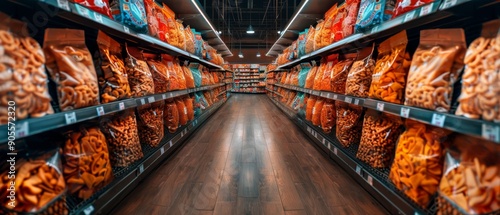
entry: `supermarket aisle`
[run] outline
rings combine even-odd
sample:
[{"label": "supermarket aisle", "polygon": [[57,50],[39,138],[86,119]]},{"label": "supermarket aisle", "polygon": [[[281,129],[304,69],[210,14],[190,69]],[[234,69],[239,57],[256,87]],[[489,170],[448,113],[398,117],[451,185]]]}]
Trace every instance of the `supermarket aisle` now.
[{"label": "supermarket aisle", "polygon": [[315,149],[299,129],[264,95],[254,95],[236,94],[190,139],[180,151],[169,160],[165,162],[149,176],[116,207],[114,214],[275,214],[384,214],[388,213],[377,202],[338,166],[327,159]]}]

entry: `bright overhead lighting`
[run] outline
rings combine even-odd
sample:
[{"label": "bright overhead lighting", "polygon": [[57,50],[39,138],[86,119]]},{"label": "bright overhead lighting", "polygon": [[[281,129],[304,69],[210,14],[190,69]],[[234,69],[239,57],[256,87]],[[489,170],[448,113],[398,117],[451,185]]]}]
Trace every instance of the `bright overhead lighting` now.
[{"label": "bright overhead lighting", "polygon": [[219,31],[218,30],[218,34],[221,34],[223,32]]},{"label": "bright overhead lighting", "polygon": [[278,34],[281,34],[281,31],[277,31]]},{"label": "bright overhead lighting", "polygon": [[[290,27],[290,26],[298,16],[300,13],[304,8],[309,1],[310,0],[305,0],[305,1],[294,16],[286,27],[282,32],[287,32],[289,27]],[[269,55],[271,50],[276,44],[276,42],[285,34],[281,34],[281,35],[275,43],[271,48],[266,55]]]},{"label": "bright overhead lighting", "polygon": [[239,58],[244,58],[242,51],[240,50],[239,54],[238,55]]},{"label": "bright overhead lighting", "polygon": [[[213,32],[217,32],[210,22],[205,15],[204,11],[198,6],[197,1],[198,0],[191,0],[191,1],[195,6],[199,12],[208,24],[212,30]],[[230,54],[231,57],[232,55],[232,54],[229,50],[229,49],[224,42],[223,42],[219,35],[220,34],[216,34],[216,35],[220,41],[222,41],[223,45],[225,46],[226,50],[228,50]]]},{"label": "bright overhead lighting", "polygon": [[246,32],[248,34],[254,34],[255,32],[252,26],[253,25],[249,25],[249,26]]},{"label": "bright overhead lighting", "polygon": [[260,52],[257,52],[256,57],[261,57],[261,56]]}]

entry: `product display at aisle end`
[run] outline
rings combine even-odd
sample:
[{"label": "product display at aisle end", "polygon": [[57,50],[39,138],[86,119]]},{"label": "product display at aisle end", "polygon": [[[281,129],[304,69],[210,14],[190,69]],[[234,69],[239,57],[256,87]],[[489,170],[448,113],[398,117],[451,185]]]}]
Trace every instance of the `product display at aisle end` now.
[{"label": "product display at aisle end", "polygon": [[234,83],[232,92],[241,93],[265,93],[265,85],[264,80],[266,75],[260,71],[260,65],[256,64],[233,64],[232,67],[234,71],[233,75],[234,75],[233,79]]},{"label": "product display at aisle end", "polygon": [[[499,6],[498,1],[426,1],[412,2],[370,1],[360,0],[337,4],[332,1],[332,7],[324,13],[324,18],[300,33],[294,42],[279,53],[283,42],[278,40],[269,53],[277,54],[276,65],[268,65],[267,96],[322,149],[348,172],[392,213],[413,214],[495,214],[500,212],[499,188],[500,172],[499,148],[500,139],[498,75],[500,58],[500,33]],[[290,25],[307,27],[299,20],[290,20]],[[377,12],[371,7],[386,8]],[[310,14],[307,8],[298,13]]]},{"label": "product display at aisle end", "polygon": [[[176,15],[168,6],[145,0],[135,12],[125,8],[133,6],[127,1],[118,1],[110,5],[105,1],[105,8],[95,2],[42,1],[35,0],[27,2],[1,1],[0,16],[4,20],[0,24],[0,74],[1,84],[0,129],[7,131],[0,134],[0,150],[4,159],[11,161],[0,165],[2,174],[0,185],[4,197],[1,201],[0,214],[84,214],[107,213],[132,189],[166,158],[170,157],[185,140],[225,103],[230,95],[228,85],[224,80],[226,71],[223,67],[222,55],[204,41],[198,32],[179,21],[175,21]],[[51,12],[44,25],[37,25],[37,29],[33,30],[31,21],[24,18],[31,14],[40,13]],[[145,12],[154,6],[157,17]],[[166,33],[157,34],[168,29],[170,38],[161,37]],[[172,25],[166,28],[165,17]],[[159,23],[150,21],[157,18],[163,21]],[[144,16],[136,18],[137,12]]]}]

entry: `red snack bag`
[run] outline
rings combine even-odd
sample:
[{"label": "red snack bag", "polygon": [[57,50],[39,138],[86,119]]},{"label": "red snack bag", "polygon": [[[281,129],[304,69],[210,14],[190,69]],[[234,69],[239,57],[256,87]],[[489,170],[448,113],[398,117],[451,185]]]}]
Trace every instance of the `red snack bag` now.
[{"label": "red snack bag", "polygon": [[73,2],[84,6],[94,11],[107,16],[108,18],[113,19],[109,5],[109,0],[70,0]]},{"label": "red snack bag", "polygon": [[394,18],[400,15],[410,11],[427,4],[433,3],[436,0],[397,0],[392,18]]}]

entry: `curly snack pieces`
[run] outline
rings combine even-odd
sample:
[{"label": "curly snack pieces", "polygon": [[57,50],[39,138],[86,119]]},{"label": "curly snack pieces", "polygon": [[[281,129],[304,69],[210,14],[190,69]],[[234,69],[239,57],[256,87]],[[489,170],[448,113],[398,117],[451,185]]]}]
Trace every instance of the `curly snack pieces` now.
[{"label": "curly snack pieces", "polygon": [[459,212],[453,207],[449,207],[449,202],[454,204],[467,214],[497,214],[500,210],[500,164],[497,157],[500,153],[500,148],[497,144],[477,138],[465,135],[456,135],[453,139],[453,148],[458,150],[458,152],[449,150],[446,155],[444,172],[439,185],[439,193],[440,197],[438,214],[458,214],[464,212]]},{"label": "curly snack pieces", "polygon": [[100,64],[97,70],[99,73],[99,84],[101,88],[101,103],[107,103],[126,98],[130,98],[130,88],[124,63],[121,58],[122,58],[121,53],[122,49],[120,44],[101,31],[99,31],[97,41],[101,58],[99,62]]},{"label": "curly snack pieces", "polygon": [[443,167],[443,156],[444,154],[442,140],[450,133],[443,129],[421,123],[408,119],[406,122],[406,131],[400,137],[397,145],[395,157],[390,171],[389,178],[396,186],[400,190],[425,209],[432,197],[437,190]]},{"label": "curly snack pieces", "polygon": [[164,117],[164,122],[166,127],[170,133],[175,133],[177,130],[179,126],[179,115],[178,108],[175,101],[173,100],[167,100],[165,104]]},{"label": "curly snack pieces", "polygon": [[340,101],[335,101],[336,109],[336,136],[339,141],[343,146],[347,148],[351,146],[351,145],[360,141],[362,129],[363,121],[363,107],[352,104],[350,104]]},{"label": "curly snack pieces", "polygon": [[348,74],[346,82],[346,86],[345,91],[346,95],[350,95],[364,98],[368,97],[368,94],[372,79],[373,71],[375,67],[375,62],[372,58],[374,48],[374,44],[372,47],[368,47],[360,51],[358,58],[362,58],[354,62]]},{"label": "curly snack pieces", "polygon": [[321,112],[321,120],[320,118],[321,123],[321,127],[325,133],[330,133],[334,127],[336,122],[336,117],[335,104],[334,100],[326,100],[326,101],[323,106]]},{"label": "curly snack pieces", "polygon": [[0,201],[1,205],[0,212],[6,212],[5,209],[22,213],[34,213],[41,214],[45,213],[52,214],[68,214],[65,204],[60,204],[62,196],[66,188],[65,181],[60,169],[56,169],[60,165],[56,162],[52,163],[51,161],[59,161],[57,152],[50,160],[39,159],[35,160],[22,162],[18,161],[20,164],[16,165],[16,172],[14,181],[15,185],[15,207],[12,206],[11,201],[7,196],[10,196],[8,188],[12,190],[11,179],[9,179],[7,173],[3,174],[0,181],[0,193],[4,196]]},{"label": "curly snack pieces", "polygon": [[64,145],[61,150],[63,158],[63,167],[64,177],[68,188],[68,192],[84,200],[90,198],[94,193],[108,184],[113,178],[113,174],[108,152],[108,148],[104,134],[97,128],[92,127],[84,130],[72,132],[68,135]]},{"label": "curly snack pieces", "polygon": [[152,74],[154,86],[155,94],[167,92],[169,80],[169,72],[167,72],[167,66],[155,60],[156,56],[151,54],[146,54],[145,52],[144,56],[148,59],[147,62],[149,66],[150,70]]},{"label": "curly snack pieces", "polygon": [[126,69],[128,80],[130,86],[131,96],[135,97],[139,97],[154,94],[155,94],[153,77],[146,61],[143,60],[142,51],[134,47],[130,47],[126,47],[127,52],[127,56],[125,60]]},{"label": "curly snack pieces", "polygon": [[164,105],[164,101],[157,102],[137,107],[138,116],[137,121],[138,126],[139,130],[139,136],[141,143],[142,143],[151,147],[157,147],[164,136],[164,124],[163,119]]},{"label": "curly snack pieces", "polygon": [[37,41],[30,37],[18,36],[4,30],[0,30],[0,81],[1,85],[0,90],[0,125],[8,123],[8,105],[9,101],[15,101],[16,120],[24,119],[28,117],[41,117],[54,112],[50,104],[51,99],[48,93],[47,82],[47,76],[44,70],[45,57],[43,52]]},{"label": "curly snack pieces", "polygon": [[458,99],[460,103],[456,113],[458,115],[462,115],[469,118],[481,118],[488,121],[500,121],[500,88],[500,35],[497,30],[500,29],[500,19],[483,24],[482,35],[471,43],[466,53],[465,60],[466,67],[462,79],[462,88],[460,97]]},{"label": "curly snack pieces", "polygon": [[434,30],[422,30],[420,34],[420,43],[418,48],[414,54],[410,69],[408,76],[408,82],[406,88],[405,101],[405,105],[425,108],[442,112],[447,112],[450,110],[453,87],[463,66],[463,60],[465,53],[465,37],[463,29],[438,29]]},{"label": "curly snack pieces", "polygon": [[346,85],[346,81],[349,70],[353,62],[356,57],[356,54],[348,54],[343,56],[346,58],[333,66],[332,70],[331,87],[332,91],[336,93],[345,94]]},{"label": "curly snack pieces", "polygon": [[125,110],[116,115],[105,118],[100,122],[103,129],[103,132],[106,136],[109,149],[110,159],[114,167],[126,167],[143,157],[143,154],[139,139],[136,117],[134,110]]},{"label": "curly snack pieces", "polygon": [[394,154],[395,145],[400,133],[402,123],[399,117],[385,113],[383,113],[370,109],[365,114],[362,133],[361,140],[356,157],[366,163],[375,168],[385,168],[389,166],[391,159]]},{"label": "curly snack pieces", "polygon": [[374,72],[372,76],[372,80],[369,92],[369,97],[393,103],[400,104],[404,101],[403,100],[407,72],[410,65],[410,58],[408,53],[405,54],[406,46],[408,42],[406,34],[406,31],[402,31],[381,43],[378,48],[379,55],[376,64]]},{"label": "curly snack pieces", "polygon": [[46,66],[52,78],[57,85],[59,105],[60,109],[64,111],[76,109],[95,105],[99,104],[99,91],[95,69],[92,59],[92,57],[85,44],[85,36],[83,30],[62,29],[52,29],[50,28],[45,30],[44,52],[46,56]]}]

